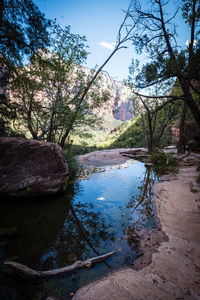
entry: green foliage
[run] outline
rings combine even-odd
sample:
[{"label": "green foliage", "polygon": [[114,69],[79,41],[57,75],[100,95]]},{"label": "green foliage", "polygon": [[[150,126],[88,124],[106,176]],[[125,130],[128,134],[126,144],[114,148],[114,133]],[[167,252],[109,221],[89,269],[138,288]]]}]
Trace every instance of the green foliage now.
[{"label": "green foliage", "polygon": [[172,154],[167,154],[167,166],[174,167],[176,167],[178,165],[177,158]]},{"label": "green foliage", "polygon": [[172,154],[167,154],[162,151],[153,151],[150,157],[150,163],[151,161],[154,165],[154,170],[159,174],[163,174],[167,171],[169,171],[171,172],[176,170],[177,165],[177,161],[176,157]]},{"label": "green foliage", "polygon": [[17,129],[14,125],[14,122],[15,124],[17,118],[16,109],[16,105],[7,99],[6,98],[4,95],[0,95],[0,136],[5,137],[23,137],[24,139],[25,135]]},{"label": "green foliage", "polygon": [[150,160],[155,166],[160,165],[166,166],[167,162],[167,156],[164,152],[158,151],[154,151],[151,155]]},{"label": "green foliage", "polygon": [[10,89],[9,81],[18,76],[18,68],[23,65],[25,61],[39,49],[42,49],[49,45],[49,37],[48,30],[51,24],[50,20],[47,20],[44,15],[39,10],[37,6],[30,0],[2,0],[0,6],[0,136],[21,136],[21,133],[17,132],[17,129],[13,127],[13,122],[16,118],[16,106],[8,100],[9,94],[7,90],[8,88]]},{"label": "green foliage", "polygon": [[103,147],[110,148],[121,148],[138,147],[142,147],[146,146],[146,142],[144,133],[140,122],[140,118],[136,118],[125,122],[121,122],[121,125],[116,127],[113,131],[108,134],[104,144]]},{"label": "green foliage", "polygon": [[[182,14],[185,21],[185,22],[191,26],[193,19],[192,2],[191,0],[187,1],[189,0],[182,0]],[[196,18],[197,22],[198,21],[200,20],[200,6],[197,0]]]},{"label": "green foliage", "polygon": [[12,68],[23,63],[24,58],[29,56],[38,50],[43,48],[47,46],[49,42],[48,35],[48,27],[50,26],[51,22],[45,18],[44,14],[42,14],[36,5],[30,0],[2,0],[0,8],[0,57],[4,64]]},{"label": "green foliage", "polygon": [[[136,99],[134,102],[135,112],[137,112],[137,108],[139,110],[138,117],[133,120],[124,123],[116,133],[109,136],[111,141],[112,138],[111,147],[148,147],[147,138],[149,134],[149,129],[147,115],[146,110],[142,111],[142,105],[136,107]],[[179,101],[175,104],[169,104],[164,107],[153,116],[152,117],[152,127],[153,147],[162,148],[166,146],[171,144],[172,137],[171,128],[171,124],[180,117],[181,111],[181,107]]]},{"label": "green foliage", "polygon": [[[182,97],[182,101],[186,102],[197,124],[200,128],[200,109],[199,102],[196,98],[200,99],[200,90],[199,86],[200,74],[200,42],[199,38],[200,6],[200,2],[193,0],[182,0],[180,6],[176,8],[172,12],[170,1],[145,1],[135,0],[131,2],[129,18],[129,27],[132,22],[135,33],[132,42],[136,52],[146,54],[148,58],[144,65],[136,65],[132,64],[130,68],[130,76],[128,81],[143,94],[150,93],[155,100],[158,95],[168,95],[169,99],[172,95],[170,92],[176,79],[179,83],[180,89]],[[178,42],[177,37],[179,33],[178,28],[175,23],[177,19],[176,15],[179,13],[179,7],[182,11],[183,20],[188,24],[188,29],[191,35],[189,39],[188,47],[183,48]],[[145,89],[145,93],[140,90]]]},{"label": "green foliage", "polygon": [[[133,39],[133,45],[138,53],[146,52],[148,54],[149,60],[145,65],[135,68],[131,67],[131,75],[135,74],[136,83],[134,80],[135,86],[140,88],[151,87],[159,83],[165,82],[164,85],[170,87],[176,77],[180,75],[185,76],[188,68],[189,63],[193,65],[198,61],[198,57],[196,54],[198,47],[192,49],[194,60],[189,59],[187,49],[182,49],[177,43],[176,38],[178,31],[172,25],[172,20],[175,20],[176,13],[171,12],[171,17],[165,12],[169,10],[169,2],[165,3],[161,1],[154,1],[146,3],[146,6],[141,5],[143,1],[136,0],[131,2],[131,11],[130,16],[136,21],[138,17],[137,30],[138,30]],[[200,19],[200,5],[196,1],[196,6],[194,10],[193,6],[195,1],[187,0],[182,0],[182,4],[181,6],[183,19],[190,27],[194,21],[195,38],[197,39],[198,35],[197,33],[198,23]],[[192,76],[196,77],[195,68],[189,68]],[[151,14],[148,13],[150,9]]]},{"label": "green foliage", "polygon": [[14,107],[12,107],[11,103],[9,103],[5,97],[2,96],[4,95],[0,95],[0,136],[12,136],[13,134],[13,132],[11,128],[10,129],[10,124],[11,120],[15,118],[15,114]]},{"label": "green foliage", "polygon": [[151,63],[153,64],[148,64],[144,67],[145,77],[147,81],[147,82],[151,82],[156,79],[157,73],[157,65],[156,67],[155,63]]},{"label": "green foliage", "polygon": [[86,87],[93,76],[94,70],[86,74],[84,70],[80,65],[87,59],[86,44],[86,38],[79,35],[71,33],[70,25],[63,29],[55,23],[50,34],[51,40],[51,50],[40,51],[31,57],[31,63],[25,68],[21,68],[19,74],[16,79],[12,81],[12,90],[14,95],[17,100],[18,115],[21,123],[31,135],[35,139],[58,143],[63,146],[71,132],[78,132],[84,126],[91,126],[97,121],[98,117],[90,112],[95,108],[97,108],[108,99],[109,95],[108,91],[100,91],[100,80],[101,76],[94,82],[93,86],[87,94],[85,99],[82,98]]},{"label": "green foliage", "polygon": [[67,144],[69,145],[65,145],[64,154],[68,167],[68,178],[67,185],[70,184],[71,180],[73,182],[76,176],[76,174],[79,168],[79,166],[74,153],[73,150],[73,148],[71,144]]}]

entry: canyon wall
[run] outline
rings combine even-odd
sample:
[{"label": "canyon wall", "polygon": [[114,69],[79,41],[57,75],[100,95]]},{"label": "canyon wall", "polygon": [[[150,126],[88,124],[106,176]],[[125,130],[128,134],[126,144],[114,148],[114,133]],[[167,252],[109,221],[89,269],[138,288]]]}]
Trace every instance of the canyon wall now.
[{"label": "canyon wall", "polygon": [[[121,81],[117,81],[111,78],[107,73],[101,72],[100,77],[99,75],[100,85],[100,89],[109,91],[110,96],[108,101],[102,104],[102,105],[98,110],[98,114],[101,116],[106,116],[113,117],[118,120],[124,121],[126,120],[130,120],[133,115],[133,110],[132,99],[131,101],[132,94],[131,89],[127,86]],[[86,68],[84,68],[84,72],[88,75],[90,74],[91,70],[92,69]]]},{"label": "canyon wall", "polygon": [[[101,117],[107,117],[105,116],[113,117],[118,120],[125,121],[130,120],[133,115],[133,107],[131,98],[132,94],[131,89],[127,86],[121,81],[117,81],[112,79],[107,73],[101,72],[98,77],[99,91],[100,95],[104,91],[109,92],[109,97],[108,101],[104,102],[99,108],[93,111]],[[10,93],[9,85],[9,81],[7,80],[4,81],[3,79],[6,74],[7,69],[1,66],[0,71],[0,80],[2,84],[0,86],[0,94],[5,96],[6,98],[10,98],[11,101],[16,101],[16,97],[14,97],[13,92]],[[37,97],[39,102],[41,101],[48,104],[51,99],[46,99],[42,92],[39,92]],[[87,75],[91,76],[93,71],[90,68],[82,67],[83,72]],[[92,100],[86,96],[86,101],[92,102]]]}]

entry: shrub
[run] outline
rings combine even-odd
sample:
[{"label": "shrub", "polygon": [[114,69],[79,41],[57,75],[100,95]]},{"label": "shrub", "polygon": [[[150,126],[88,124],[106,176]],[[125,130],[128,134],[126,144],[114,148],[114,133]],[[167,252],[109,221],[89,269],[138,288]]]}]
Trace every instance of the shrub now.
[{"label": "shrub", "polygon": [[160,174],[164,174],[167,171],[175,171],[175,167],[177,166],[177,160],[175,156],[171,154],[167,154],[161,151],[154,151],[151,155],[150,160],[154,165],[154,169],[156,173]]},{"label": "shrub", "polygon": [[176,167],[178,163],[177,162],[177,158],[172,154],[167,154],[167,165],[171,167],[174,167],[172,166]]},{"label": "shrub", "polygon": [[164,152],[158,151],[154,151],[156,152],[152,152],[150,159],[151,162],[155,165],[166,165],[167,163],[167,156]]},{"label": "shrub", "polygon": [[68,173],[69,171],[68,178],[68,183],[74,180],[76,176],[76,174],[79,168],[79,165],[73,152],[70,146],[69,145],[66,149],[65,147],[64,154],[68,167]]}]

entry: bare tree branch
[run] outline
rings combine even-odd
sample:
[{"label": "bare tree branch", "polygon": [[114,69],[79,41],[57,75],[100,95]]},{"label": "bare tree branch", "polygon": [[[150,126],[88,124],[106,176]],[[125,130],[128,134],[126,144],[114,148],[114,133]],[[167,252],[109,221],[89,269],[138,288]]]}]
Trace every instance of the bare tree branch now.
[{"label": "bare tree branch", "polygon": [[10,261],[5,261],[4,264],[5,266],[14,271],[18,274],[22,276],[25,276],[25,278],[33,280],[49,278],[50,277],[58,277],[63,276],[68,273],[71,273],[83,268],[89,268],[98,263],[100,263],[104,261],[114,255],[118,251],[113,251],[103,255],[91,258],[87,260],[83,261],[76,261],[73,265],[57,269],[46,271],[37,271],[19,263]]}]

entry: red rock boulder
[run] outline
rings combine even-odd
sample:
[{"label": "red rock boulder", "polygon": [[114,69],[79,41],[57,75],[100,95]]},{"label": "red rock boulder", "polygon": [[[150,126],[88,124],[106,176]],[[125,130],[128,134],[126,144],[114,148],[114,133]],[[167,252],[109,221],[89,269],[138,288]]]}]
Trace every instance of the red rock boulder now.
[{"label": "red rock boulder", "polygon": [[59,191],[66,182],[68,173],[68,168],[63,155],[63,152],[60,146],[52,143],[44,142],[33,140],[28,140],[21,138],[0,137],[0,194],[21,195],[46,194],[51,194]]}]

